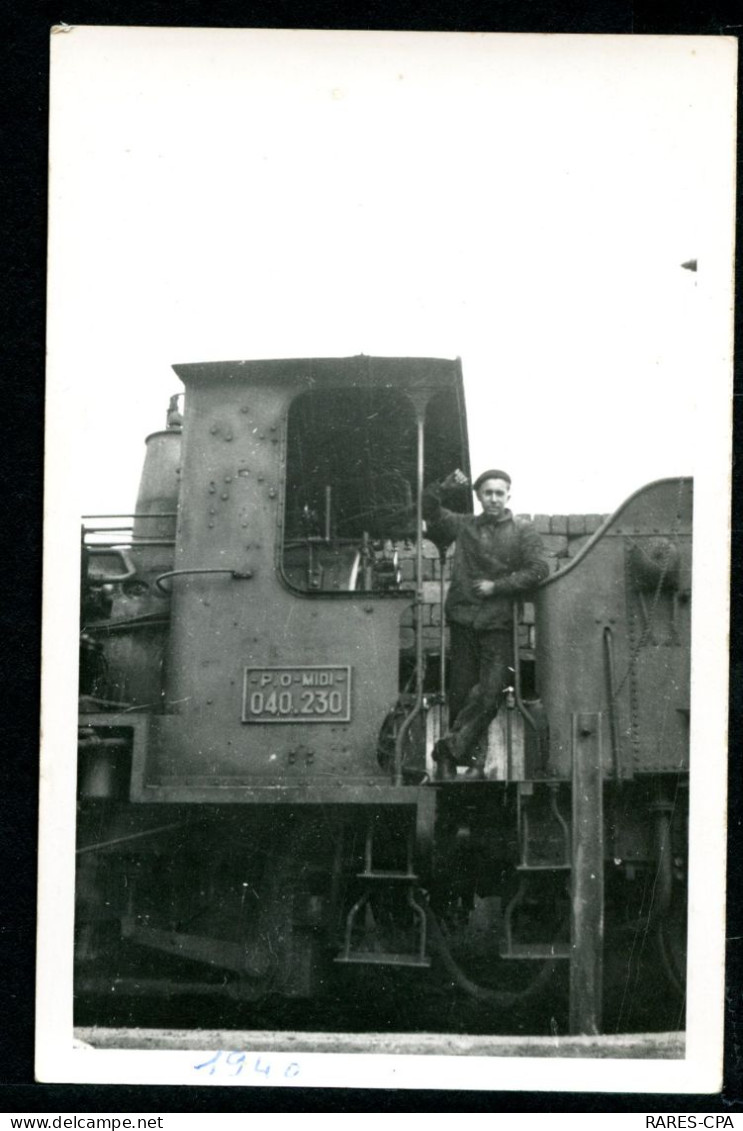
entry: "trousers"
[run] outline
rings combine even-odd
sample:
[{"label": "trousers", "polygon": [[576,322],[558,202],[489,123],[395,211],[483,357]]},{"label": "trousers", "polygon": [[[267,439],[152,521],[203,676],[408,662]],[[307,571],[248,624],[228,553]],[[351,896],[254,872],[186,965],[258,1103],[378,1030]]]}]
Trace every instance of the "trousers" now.
[{"label": "trousers", "polygon": [[446,737],[450,751],[459,765],[471,764],[474,760],[476,745],[485,733],[499,708],[505,688],[513,685],[513,657],[512,634],[509,630],[476,631],[470,627],[451,623],[450,628],[450,645],[451,673],[449,687],[449,731]]}]

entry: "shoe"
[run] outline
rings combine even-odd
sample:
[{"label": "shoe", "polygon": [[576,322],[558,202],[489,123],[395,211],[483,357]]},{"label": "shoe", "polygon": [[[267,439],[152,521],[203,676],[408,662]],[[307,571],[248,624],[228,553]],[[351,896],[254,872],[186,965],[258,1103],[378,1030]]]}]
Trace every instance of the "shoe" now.
[{"label": "shoe", "polygon": [[453,781],[457,779],[457,764],[448,741],[446,738],[442,738],[435,744],[432,754],[433,759],[436,764],[435,781]]}]

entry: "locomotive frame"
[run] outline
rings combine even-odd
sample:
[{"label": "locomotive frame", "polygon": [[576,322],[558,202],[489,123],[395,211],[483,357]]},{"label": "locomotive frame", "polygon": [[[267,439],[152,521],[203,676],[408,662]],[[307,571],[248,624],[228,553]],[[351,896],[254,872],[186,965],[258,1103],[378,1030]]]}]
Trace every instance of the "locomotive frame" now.
[{"label": "locomotive frame", "polygon": [[[253,1003],[271,994],[310,1001],[336,983],[346,988],[426,976],[456,1000],[472,1002],[484,1031],[511,1032],[526,1010],[536,1031],[600,1034],[607,995],[614,1029],[632,1027],[621,986],[605,968],[605,935],[634,962],[632,993],[658,979],[672,1006],[660,1012],[662,1028],[683,1015],[685,941],[691,561],[691,482],[659,481],[633,495],[535,595],[536,648],[524,648],[519,615],[514,615],[515,684],[488,736],[486,783],[432,783],[431,749],[446,720],[446,631],[440,611],[449,559],[422,537],[421,488],[456,465],[468,469],[461,372],[458,361],[364,358],[178,365],[187,388],[185,417],[172,402],[166,430],[151,437],[130,541],[95,527],[84,535],[82,690],[77,938],[77,994],[197,995]],[[311,682],[320,679],[333,689],[324,699]]]}]

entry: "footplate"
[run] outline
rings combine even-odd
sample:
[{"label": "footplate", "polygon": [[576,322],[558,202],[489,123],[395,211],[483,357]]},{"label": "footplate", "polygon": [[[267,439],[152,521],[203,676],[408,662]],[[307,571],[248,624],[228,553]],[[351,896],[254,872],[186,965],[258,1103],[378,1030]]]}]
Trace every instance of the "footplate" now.
[{"label": "footplate", "polygon": [[432,962],[427,956],[421,957],[412,954],[356,951],[347,956],[343,953],[335,958],[335,962],[341,964],[376,965],[415,968],[429,968]]}]

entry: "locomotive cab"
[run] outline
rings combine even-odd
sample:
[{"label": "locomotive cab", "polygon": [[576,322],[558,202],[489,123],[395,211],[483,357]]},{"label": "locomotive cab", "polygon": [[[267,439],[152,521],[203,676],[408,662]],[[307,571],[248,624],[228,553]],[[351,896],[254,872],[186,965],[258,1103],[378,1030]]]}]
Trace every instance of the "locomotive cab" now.
[{"label": "locomotive cab", "polygon": [[[78,994],[113,985],[122,993],[196,994],[250,1002],[275,994],[309,1001],[342,978],[417,977],[476,1004],[479,1027],[521,1026],[597,1033],[605,1005],[615,1027],[633,1023],[613,1000],[614,968],[604,961],[604,930],[613,932],[607,959],[625,956],[625,941],[651,929],[658,946],[642,970],[651,983],[661,970],[677,1018],[683,982],[691,521],[691,482],[683,479],[649,485],[595,531],[514,614],[514,682],[485,740],[486,781],[469,784],[432,782],[431,749],[447,723],[447,633],[442,610],[452,558],[425,536],[422,488],[458,467],[469,473],[462,377],[458,360],[361,358],[222,362],[175,366],[185,386],[185,405],[171,405],[166,429],[150,437],[136,514],[129,538],[88,531],[84,555],[78,900]],[[466,488],[445,501],[452,510],[472,509]]]},{"label": "locomotive cab", "polygon": [[308,795],[340,790],[389,778],[376,757],[380,727],[400,695],[398,656],[406,651],[405,615],[418,598],[424,558],[422,545],[415,546],[416,506],[424,477],[441,475],[451,461],[466,463],[461,376],[456,362],[361,359],[177,366],[187,390],[174,566],[157,580],[170,593],[171,619],[163,712],[151,720],[152,737],[137,788],[139,797],[201,802],[241,798],[240,789],[284,784]]}]

